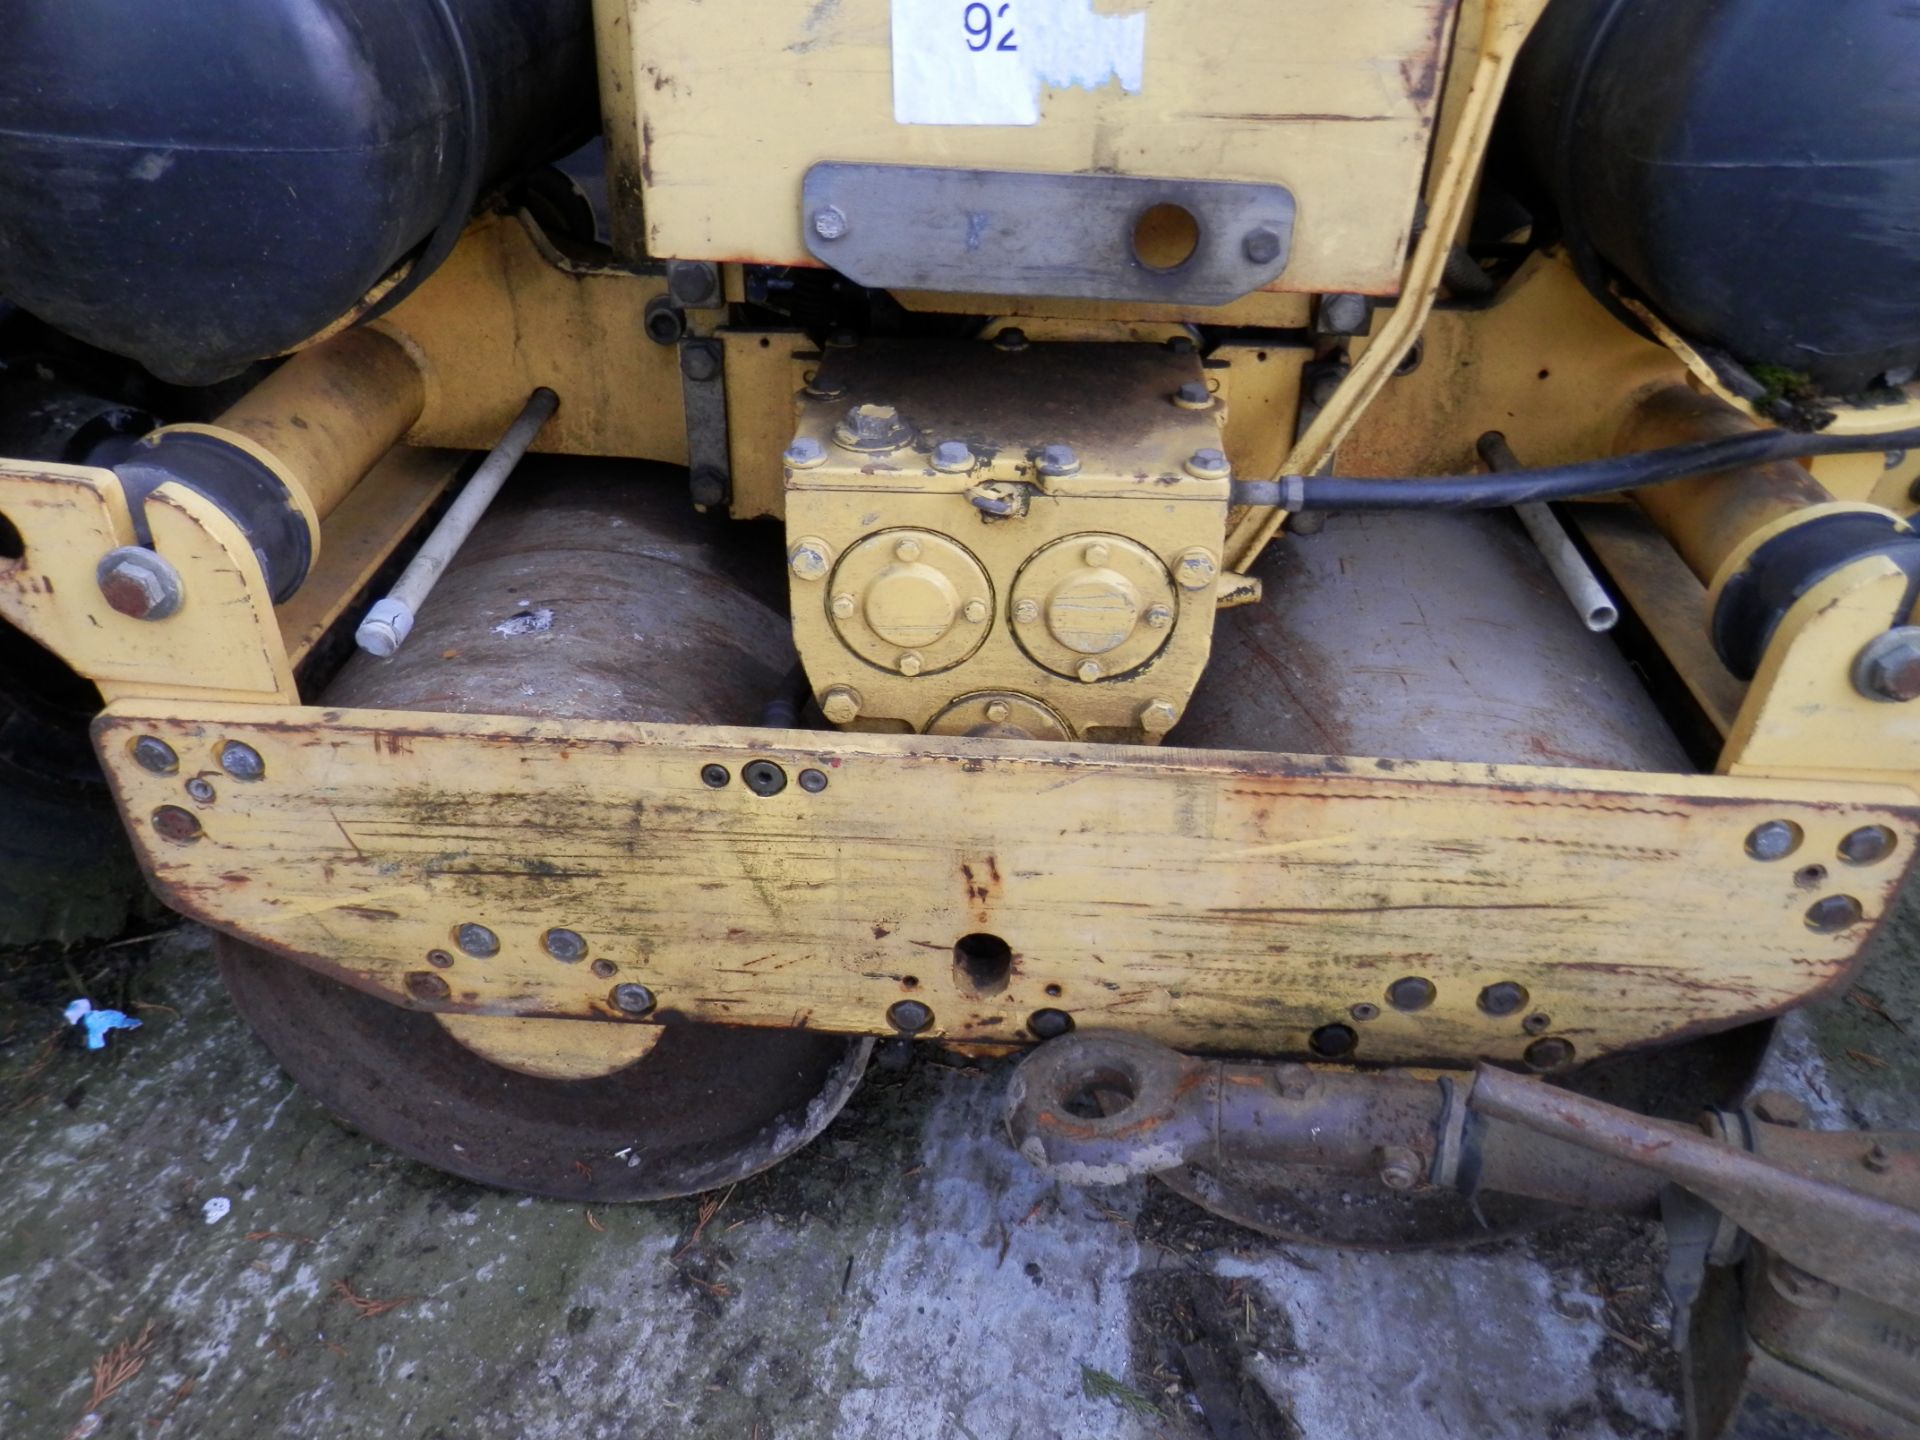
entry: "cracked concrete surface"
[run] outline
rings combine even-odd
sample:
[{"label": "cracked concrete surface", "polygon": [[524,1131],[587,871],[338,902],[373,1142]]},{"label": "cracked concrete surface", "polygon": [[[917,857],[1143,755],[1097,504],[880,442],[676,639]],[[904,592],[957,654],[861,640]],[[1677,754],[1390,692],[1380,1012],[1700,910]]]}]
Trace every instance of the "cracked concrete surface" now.
[{"label": "cracked concrete surface", "polygon": [[[838,1122],[798,1157],[735,1188],[701,1228],[700,1199],[598,1210],[490,1191],[397,1158],[333,1120],[281,1073],[227,1005],[199,932],[186,927],[153,942],[68,961],[16,960],[0,1001],[0,1154],[0,1433],[22,1436],[552,1438],[888,1436],[888,1440],[1297,1436],[1653,1437],[1673,1434],[1679,1421],[1656,1281],[1658,1238],[1640,1227],[1583,1219],[1475,1250],[1417,1255],[1348,1254],[1289,1245],[1224,1226],[1151,1181],[1089,1192],[1054,1185],[1008,1147],[998,1122],[1007,1069],[929,1052],[904,1075],[875,1071]],[[1917,933],[1911,913],[1888,932],[1865,986],[1882,1011],[1844,1000],[1794,1022],[1776,1070],[1835,1122],[1911,1121],[1919,989],[1900,963]],[[96,1053],[57,1037],[58,1011],[78,978],[145,1022]],[[140,1371],[90,1411],[95,1357],[153,1325]],[[232,1208],[210,1224],[205,1203],[218,1197]]]}]

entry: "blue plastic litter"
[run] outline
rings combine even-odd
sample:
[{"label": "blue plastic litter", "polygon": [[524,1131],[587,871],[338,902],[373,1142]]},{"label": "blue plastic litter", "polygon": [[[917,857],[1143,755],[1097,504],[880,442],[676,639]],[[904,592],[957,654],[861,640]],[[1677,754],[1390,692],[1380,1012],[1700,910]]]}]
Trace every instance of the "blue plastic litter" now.
[{"label": "blue plastic litter", "polygon": [[88,999],[80,998],[70,1003],[62,1013],[69,1024],[82,1024],[85,1031],[85,1049],[98,1050],[105,1047],[107,1033],[114,1030],[131,1030],[141,1028],[142,1022],[119,1011],[110,1009],[96,1009]]}]

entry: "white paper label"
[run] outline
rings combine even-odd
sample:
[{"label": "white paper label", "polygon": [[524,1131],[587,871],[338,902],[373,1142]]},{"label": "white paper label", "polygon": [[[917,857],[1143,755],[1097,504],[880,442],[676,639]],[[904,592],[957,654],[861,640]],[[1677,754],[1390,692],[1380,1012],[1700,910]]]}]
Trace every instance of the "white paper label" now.
[{"label": "white paper label", "polygon": [[1042,87],[1097,89],[1115,80],[1126,93],[1140,92],[1144,67],[1145,13],[1110,15],[1093,13],[1093,0],[892,0],[892,50],[894,113],[898,123],[949,125],[1031,125],[1039,122]]}]

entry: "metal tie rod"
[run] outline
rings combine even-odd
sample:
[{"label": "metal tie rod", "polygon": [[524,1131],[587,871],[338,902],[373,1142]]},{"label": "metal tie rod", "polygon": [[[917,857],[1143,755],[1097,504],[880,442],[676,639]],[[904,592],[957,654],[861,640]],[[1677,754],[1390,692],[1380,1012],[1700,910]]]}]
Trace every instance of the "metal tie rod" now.
[{"label": "metal tie rod", "polygon": [[394,655],[412,630],[419,609],[559,404],[556,392],[542,386],[533,391],[524,408],[486,457],[388,594],[373,605],[355,633],[359,648],[382,659]]}]

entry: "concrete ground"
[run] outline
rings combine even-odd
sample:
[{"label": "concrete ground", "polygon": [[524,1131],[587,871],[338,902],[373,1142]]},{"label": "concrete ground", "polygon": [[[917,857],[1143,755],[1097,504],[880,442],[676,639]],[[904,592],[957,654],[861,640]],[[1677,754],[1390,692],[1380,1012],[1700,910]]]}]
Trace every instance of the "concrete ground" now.
[{"label": "concrete ground", "polygon": [[[998,1122],[1007,1069],[929,1053],[903,1074],[876,1071],[833,1127],[792,1161],[717,1196],[600,1210],[489,1191],[398,1158],[339,1124],[294,1086],[239,1022],[215,978],[204,935],[189,927],[76,957],[15,956],[0,972],[0,1434],[23,1437],[626,1437],[868,1437],[902,1440],[1187,1437],[1656,1437],[1677,1433],[1676,1371],[1664,1345],[1656,1234],[1636,1226],[1584,1219],[1476,1250],[1415,1255],[1350,1254],[1285,1244],[1224,1226],[1152,1182],[1092,1193],[1056,1187],[1010,1151]],[[1920,1024],[1920,906],[1911,904],[1883,934],[1858,990],[1790,1024],[1777,1073],[1832,1124],[1914,1123]],[[142,1019],[99,1052],[82,1051],[58,1013],[78,993]]]}]

